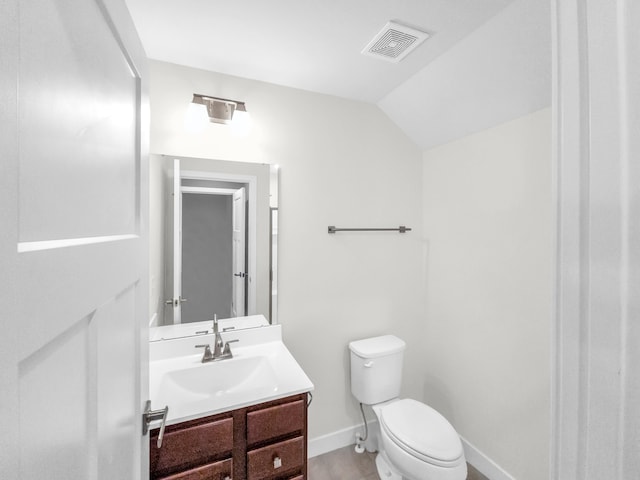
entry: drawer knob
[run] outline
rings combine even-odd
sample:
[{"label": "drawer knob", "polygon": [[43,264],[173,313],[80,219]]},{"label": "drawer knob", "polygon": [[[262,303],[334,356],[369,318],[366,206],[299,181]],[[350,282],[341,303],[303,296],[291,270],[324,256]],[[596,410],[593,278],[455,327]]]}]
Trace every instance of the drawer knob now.
[{"label": "drawer knob", "polygon": [[279,456],[275,456],[273,460],[274,469],[278,469],[278,468],[282,467],[282,461],[280,457]]}]

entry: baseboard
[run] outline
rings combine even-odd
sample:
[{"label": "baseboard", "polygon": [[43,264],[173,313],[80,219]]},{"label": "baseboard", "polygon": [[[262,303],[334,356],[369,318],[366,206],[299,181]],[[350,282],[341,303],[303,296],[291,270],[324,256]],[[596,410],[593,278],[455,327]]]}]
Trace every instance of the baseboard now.
[{"label": "baseboard", "polygon": [[308,442],[308,458],[312,458],[314,457],[355,443],[356,433],[362,427],[358,426],[354,426],[314,438],[310,438]]},{"label": "baseboard", "polygon": [[[358,433],[363,434],[363,424],[357,425],[314,438],[310,438],[308,442],[308,458],[312,458],[316,456],[336,450],[350,445],[354,445],[356,441],[356,434]],[[372,431],[373,427],[377,422],[373,421],[368,422],[369,430]]]},{"label": "baseboard", "polygon": [[462,436],[461,439],[467,462],[470,464],[490,480],[515,480],[514,478],[499,466],[486,455],[465,439]]}]

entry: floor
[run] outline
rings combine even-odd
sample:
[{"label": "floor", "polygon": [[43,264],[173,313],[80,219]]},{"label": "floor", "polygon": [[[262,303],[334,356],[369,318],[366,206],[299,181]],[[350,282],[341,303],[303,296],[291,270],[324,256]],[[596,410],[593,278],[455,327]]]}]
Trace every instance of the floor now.
[{"label": "floor", "polygon": [[[353,446],[348,446],[322,455],[311,458],[308,462],[308,480],[380,480],[376,472],[375,461],[375,453],[365,452],[361,454],[355,453]],[[481,474],[468,464],[468,473],[467,480],[488,480],[485,476]]]}]

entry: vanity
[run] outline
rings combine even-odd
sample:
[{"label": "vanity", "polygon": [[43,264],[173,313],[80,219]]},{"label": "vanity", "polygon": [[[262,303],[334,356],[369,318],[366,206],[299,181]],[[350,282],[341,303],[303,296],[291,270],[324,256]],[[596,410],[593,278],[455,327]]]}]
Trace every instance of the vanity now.
[{"label": "vanity", "polygon": [[166,427],[161,448],[157,448],[158,428],[151,432],[150,466],[152,479],[210,479],[221,480],[244,479],[250,480],[273,479],[301,480],[306,478],[306,453],[307,394],[300,394],[220,414],[180,423]]},{"label": "vanity", "polygon": [[219,333],[233,354],[232,358],[202,362],[204,345],[214,346],[216,338],[214,332],[176,338],[165,338],[150,343],[150,395],[154,408],[168,407],[163,429],[156,421],[150,432],[150,478],[170,480],[303,480],[307,478],[307,408],[313,385],[283,343],[280,325],[270,325],[266,322],[261,325]]}]

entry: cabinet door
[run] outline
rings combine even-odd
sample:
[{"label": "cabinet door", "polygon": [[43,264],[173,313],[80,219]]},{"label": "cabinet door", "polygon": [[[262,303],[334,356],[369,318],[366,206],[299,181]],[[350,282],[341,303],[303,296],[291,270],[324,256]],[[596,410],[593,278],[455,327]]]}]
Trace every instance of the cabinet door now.
[{"label": "cabinet door", "polygon": [[273,478],[290,472],[294,475],[302,469],[305,461],[304,456],[304,437],[296,437],[296,438],[277,443],[247,452],[247,476],[248,480],[261,480]]},{"label": "cabinet door", "polygon": [[232,459],[226,460],[207,465],[169,476],[163,477],[158,480],[229,480],[232,478],[233,464]]},{"label": "cabinet door", "polygon": [[221,458],[231,456],[233,448],[233,418],[225,418],[206,423],[185,427],[181,425],[167,427],[163,439],[162,446],[159,450],[156,446],[157,438],[157,430],[152,432],[150,454],[151,478],[157,478],[167,474],[191,468],[215,461]]},{"label": "cabinet door", "polygon": [[305,404],[303,400],[291,402],[247,413],[247,444],[252,445],[278,437],[296,432],[304,433],[305,424]]}]

